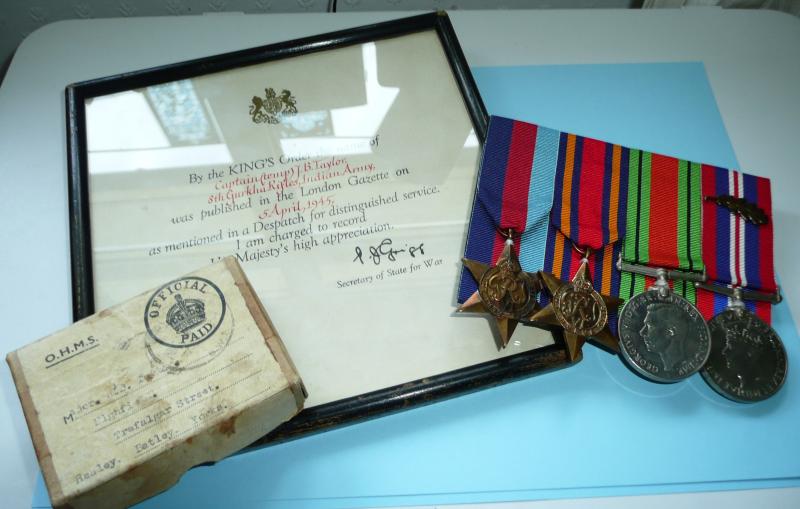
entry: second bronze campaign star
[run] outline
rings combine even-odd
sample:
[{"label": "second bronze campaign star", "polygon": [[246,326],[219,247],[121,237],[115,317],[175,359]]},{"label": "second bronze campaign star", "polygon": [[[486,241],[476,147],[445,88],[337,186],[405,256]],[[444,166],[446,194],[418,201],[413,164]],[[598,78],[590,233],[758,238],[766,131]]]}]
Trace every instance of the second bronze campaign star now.
[{"label": "second bronze campaign star", "polygon": [[532,320],[562,327],[564,331],[564,337],[570,360],[574,362],[581,358],[583,345],[589,336],[602,345],[617,353],[619,352],[619,343],[610,330],[608,319],[609,309],[614,309],[622,303],[622,299],[599,294],[592,286],[588,273],[588,261],[585,257],[571,282],[565,282],[546,272],[541,272],[541,278],[553,298],[551,302],[543,309],[533,315]]}]

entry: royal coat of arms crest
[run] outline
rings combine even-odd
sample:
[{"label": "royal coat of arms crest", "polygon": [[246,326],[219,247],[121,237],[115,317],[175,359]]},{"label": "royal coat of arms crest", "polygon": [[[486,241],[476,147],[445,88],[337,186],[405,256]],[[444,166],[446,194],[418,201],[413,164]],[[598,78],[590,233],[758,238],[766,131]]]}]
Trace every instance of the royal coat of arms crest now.
[{"label": "royal coat of arms crest", "polygon": [[254,123],[258,124],[263,123],[276,124],[280,122],[283,117],[297,114],[296,100],[289,90],[283,89],[279,97],[273,88],[265,88],[265,97],[253,96],[252,98],[249,112]]}]

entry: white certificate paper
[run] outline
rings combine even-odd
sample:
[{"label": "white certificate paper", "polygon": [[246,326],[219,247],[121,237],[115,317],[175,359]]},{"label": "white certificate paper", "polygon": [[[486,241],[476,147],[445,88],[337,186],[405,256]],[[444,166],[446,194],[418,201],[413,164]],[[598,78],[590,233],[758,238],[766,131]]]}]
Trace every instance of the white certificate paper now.
[{"label": "white certificate paper", "polygon": [[518,328],[509,347],[499,350],[486,317],[455,315],[457,284],[481,149],[437,33],[429,30],[89,99],[86,103],[91,234],[96,308],[103,309],[167,280],[233,254],[237,256],[293,358],[309,392],[308,406],[318,405],[439,374],[553,343],[549,333],[529,327]]}]

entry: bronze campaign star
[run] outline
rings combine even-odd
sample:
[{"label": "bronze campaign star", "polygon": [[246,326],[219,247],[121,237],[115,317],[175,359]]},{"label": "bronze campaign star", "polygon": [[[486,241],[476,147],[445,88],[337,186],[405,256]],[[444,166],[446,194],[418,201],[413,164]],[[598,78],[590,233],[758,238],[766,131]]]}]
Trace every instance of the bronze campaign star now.
[{"label": "bronze campaign star", "polygon": [[513,249],[513,243],[508,240],[494,267],[474,260],[464,259],[462,261],[478,283],[478,289],[459,307],[458,312],[487,313],[495,317],[503,349],[507,345],[520,319],[528,319],[536,309],[535,295],[542,288],[538,275],[523,271]]},{"label": "bronze campaign star", "polygon": [[618,353],[620,344],[610,331],[608,323],[608,311],[617,308],[623,301],[619,298],[599,294],[592,286],[588,271],[588,263],[583,262],[571,282],[565,282],[548,273],[541,272],[540,275],[552,298],[550,304],[532,316],[532,320],[562,327],[570,361],[574,362],[582,356],[582,347],[589,336],[598,343]]}]

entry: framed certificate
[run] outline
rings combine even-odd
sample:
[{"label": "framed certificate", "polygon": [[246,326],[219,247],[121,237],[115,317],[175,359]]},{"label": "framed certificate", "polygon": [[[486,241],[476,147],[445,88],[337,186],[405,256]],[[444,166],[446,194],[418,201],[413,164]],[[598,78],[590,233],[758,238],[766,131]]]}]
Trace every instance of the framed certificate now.
[{"label": "framed certificate", "polygon": [[566,365],[565,351],[546,330],[519,328],[510,347],[499,350],[483,317],[455,316],[457,284],[487,116],[446,14],[434,13],[81,83],[66,88],[67,103],[74,313],[76,320],[227,255],[237,256],[296,364],[310,394],[306,410],[263,441],[269,441],[369,417]]}]

